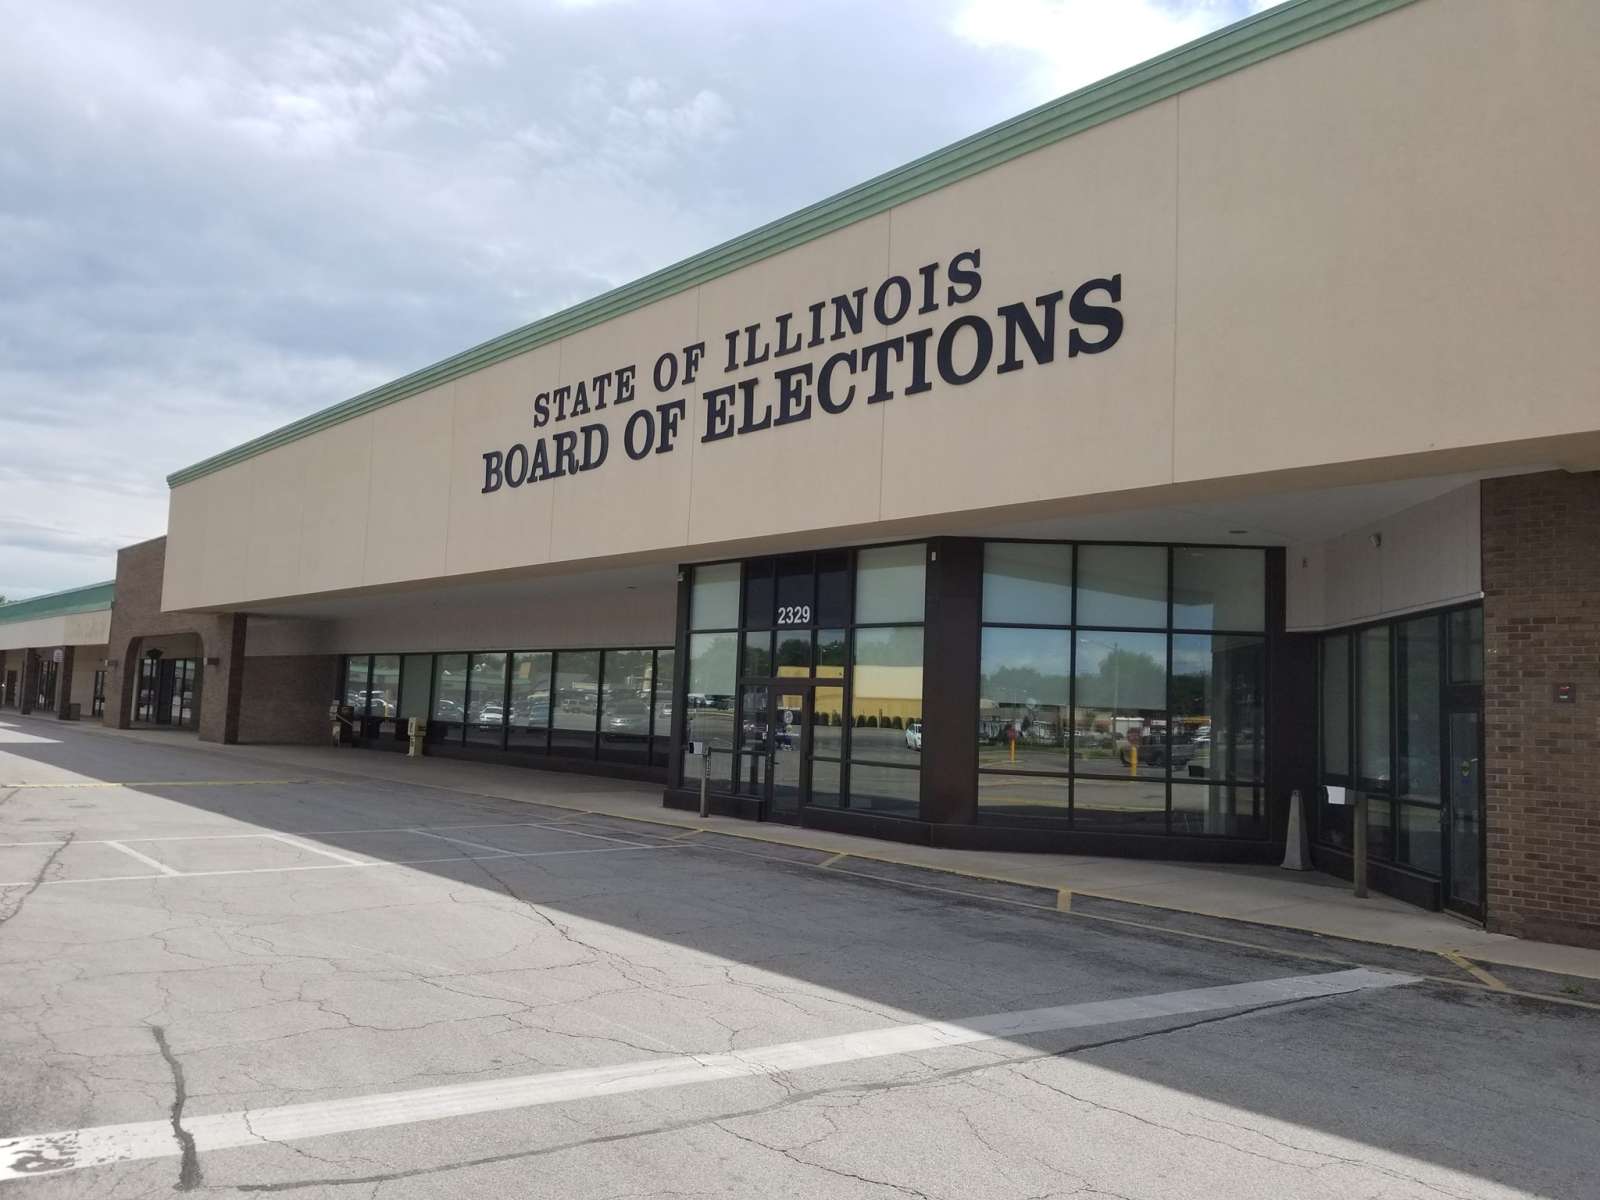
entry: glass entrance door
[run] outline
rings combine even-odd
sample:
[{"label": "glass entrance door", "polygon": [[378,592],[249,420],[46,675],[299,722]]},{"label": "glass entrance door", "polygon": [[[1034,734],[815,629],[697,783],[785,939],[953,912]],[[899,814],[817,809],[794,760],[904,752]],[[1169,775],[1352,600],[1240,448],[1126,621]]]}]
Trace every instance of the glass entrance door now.
[{"label": "glass entrance door", "polygon": [[737,713],[738,727],[733,757],[733,791],[734,795],[761,802],[764,811],[770,797],[768,786],[771,750],[772,702],[771,691],[767,683],[744,683],[739,689]]},{"label": "glass entrance door", "polygon": [[[835,686],[816,687],[810,679],[780,678],[742,683],[740,691],[740,738],[735,754],[734,793],[760,802],[762,819],[798,824],[804,809],[812,800],[814,782],[819,779],[825,796],[838,797],[840,758],[837,746],[843,688]],[[829,726],[818,735],[818,721]],[[819,744],[824,756],[818,758]]]},{"label": "glass entrance door", "polygon": [[1445,818],[1448,847],[1445,887],[1445,902],[1447,907],[1481,919],[1484,907],[1483,870],[1484,845],[1483,786],[1481,767],[1481,731],[1479,710],[1475,707],[1467,710],[1454,709],[1447,713],[1446,733],[1447,751],[1447,802]]},{"label": "glass entrance door", "polygon": [[773,754],[771,760],[772,791],[768,819],[798,824],[803,804],[808,801],[811,692],[810,687],[797,687],[791,682],[779,680],[772,690],[774,702],[773,723]]}]

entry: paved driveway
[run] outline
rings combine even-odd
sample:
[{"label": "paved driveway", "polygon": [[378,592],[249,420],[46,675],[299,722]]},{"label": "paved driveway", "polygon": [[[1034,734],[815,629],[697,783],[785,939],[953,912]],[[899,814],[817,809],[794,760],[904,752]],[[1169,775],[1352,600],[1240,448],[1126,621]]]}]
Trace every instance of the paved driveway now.
[{"label": "paved driveway", "polygon": [[[0,723],[0,1175],[18,1195],[121,1197],[186,1190],[340,1196],[1091,1197],[1592,1197],[1600,1193],[1600,1012],[1366,967],[1076,916],[926,886],[818,870],[823,854],[327,772],[286,774],[186,743],[150,744],[42,721]],[[592,785],[547,776],[553,794]]]}]

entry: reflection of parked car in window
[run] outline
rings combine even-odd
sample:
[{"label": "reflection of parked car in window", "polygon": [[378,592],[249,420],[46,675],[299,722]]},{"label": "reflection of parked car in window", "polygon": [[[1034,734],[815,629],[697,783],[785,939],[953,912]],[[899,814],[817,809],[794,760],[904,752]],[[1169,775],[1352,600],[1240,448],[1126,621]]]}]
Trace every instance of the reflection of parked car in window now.
[{"label": "reflection of parked car in window", "polygon": [[907,748],[913,751],[920,752],[922,748],[922,722],[918,720],[912,720],[906,723],[904,734],[904,739]]},{"label": "reflection of parked car in window", "polygon": [[1131,765],[1133,744],[1137,743],[1139,761],[1142,765],[1155,766],[1167,765],[1169,761],[1175,767],[1182,767],[1189,763],[1202,748],[1189,741],[1175,740],[1169,749],[1166,743],[1166,729],[1158,726],[1142,730],[1130,730],[1128,735],[1118,739],[1117,748],[1120,761],[1125,765]]},{"label": "reflection of parked car in window", "polygon": [[619,706],[614,709],[608,707],[603,724],[603,732],[613,735],[644,734],[649,733],[649,710],[642,706]]}]

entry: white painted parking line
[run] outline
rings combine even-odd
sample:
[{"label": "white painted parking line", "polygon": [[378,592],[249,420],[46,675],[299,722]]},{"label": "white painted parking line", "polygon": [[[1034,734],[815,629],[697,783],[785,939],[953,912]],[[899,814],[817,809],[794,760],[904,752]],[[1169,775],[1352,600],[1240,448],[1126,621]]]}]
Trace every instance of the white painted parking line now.
[{"label": "white painted parking line", "polygon": [[[144,860],[163,869],[161,874],[135,875],[0,882],[0,889],[71,884],[84,884],[172,878],[183,879],[298,872],[415,866],[455,863],[475,863],[484,861],[481,856],[453,856],[407,860],[351,860],[335,863],[194,871],[176,871],[151,859]],[[603,854],[638,850],[653,851],[680,848],[670,844],[626,846],[500,853],[499,858],[515,859]],[[139,858],[146,857],[129,851]]]},{"label": "white painted parking line", "polygon": [[118,841],[108,840],[101,843],[124,853],[149,866],[156,868],[162,875],[171,876],[176,876],[183,873]]},{"label": "white painted parking line", "polygon": [[[1321,998],[1419,982],[1417,977],[1362,968],[1352,970],[980,1016],[959,1021],[910,1024],[725,1053],[665,1056],[645,1061],[252,1110],[184,1117],[182,1124],[198,1152],[206,1152],[739,1078],[763,1076],[1041,1033]],[[179,1156],[181,1150],[170,1119],[97,1127],[0,1139],[0,1180],[33,1177],[114,1163]]]},{"label": "white painted parking line", "polygon": [[406,831],[425,837],[488,852],[493,855],[503,856],[509,853],[505,848],[497,847],[431,832],[421,828],[414,828]]},{"label": "white painted parking line", "polygon": [[[551,822],[516,821],[512,822],[474,822],[425,827],[370,827],[283,831],[278,834],[263,832],[183,835],[179,834],[150,837],[124,837],[121,842],[156,843],[175,841],[223,840],[281,836],[308,838],[337,835],[421,832],[486,829],[517,828],[553,829],[578,836],[636,844],[617,837],[584,832],[570,828],[567,821]],[[8,848],[65,845],[66,839],[55,838],[40,840],[0,842],[0,848]],[[107,844],[105,839],[75,838],[72,844],[79,845]],[[576,814],[574,820],[586,814]]]},{"label": "white painted parking line", "polygon": [[528,823],[529,828],[557,828],[561,832],[570,835],[620,843],[624,845],[641,846],[645,843],[631,842],[624,838],[587,832],[572,828],[567,824],[552,825]]},{"label": "white painted parking line", "polygon": [[281,834],[265,834],[260,835],[288,846],[314,854],[323,856],[351,866],[367,866],[371,860],[354,858],[337,852],[310,845]]}]

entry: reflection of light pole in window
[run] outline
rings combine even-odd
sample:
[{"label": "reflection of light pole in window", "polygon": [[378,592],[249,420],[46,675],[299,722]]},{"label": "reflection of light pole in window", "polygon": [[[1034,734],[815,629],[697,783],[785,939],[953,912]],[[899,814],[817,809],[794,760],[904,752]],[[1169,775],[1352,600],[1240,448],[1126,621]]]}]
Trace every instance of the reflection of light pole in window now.
[{"label": "reflection of light pole in window", "polygon": [[1116,732],[1115,726],[1116,715],[1120,708],[1120,642],[1107,642],[1094,638],[1080,636],[1083,643],[1102,647],[1110,651],[1113,663],[1113,676],[1112,723],[1111,730],[1114,736]]}]

